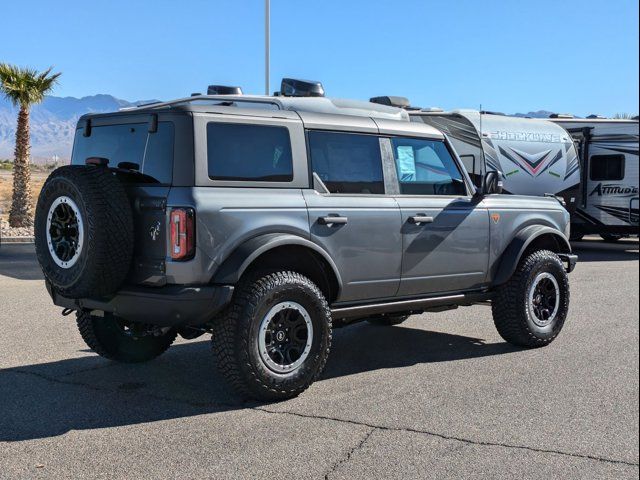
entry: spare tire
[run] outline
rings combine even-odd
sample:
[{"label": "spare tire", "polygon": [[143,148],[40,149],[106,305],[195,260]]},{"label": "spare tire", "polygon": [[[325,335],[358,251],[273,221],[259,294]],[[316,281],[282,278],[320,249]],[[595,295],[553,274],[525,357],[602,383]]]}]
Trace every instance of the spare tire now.
[{"label": "spare tire", "polygon": [[72,165],[58,168],[49,176],[42,189],[37,202],[34,227],[36,254],[45,277],[60,294],[72,298],[95,297],[105,296],[117,291],[127,276],[132,261],[134,234],[131,207],[123,186],[107,167]]}]

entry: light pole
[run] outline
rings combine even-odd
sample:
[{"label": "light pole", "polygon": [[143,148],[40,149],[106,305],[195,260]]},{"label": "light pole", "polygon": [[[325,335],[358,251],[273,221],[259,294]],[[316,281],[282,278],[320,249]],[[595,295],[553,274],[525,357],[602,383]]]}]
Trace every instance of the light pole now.
[{"label": "light pole", "polygon": [[265,0],[265,95],[270,95],[269,75],[270,77],[270,0]]}]

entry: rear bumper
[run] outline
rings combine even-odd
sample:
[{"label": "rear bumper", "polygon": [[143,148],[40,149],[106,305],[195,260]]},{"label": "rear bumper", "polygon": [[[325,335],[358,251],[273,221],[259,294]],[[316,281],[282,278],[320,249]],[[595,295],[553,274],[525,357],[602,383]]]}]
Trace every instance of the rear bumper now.
[{"label": "rear bumper", "polygon": [[575,254],[559,254],[559,256],[563,262],[565,262],[567,265],[566,271],[569,273],[573,271],[575,267],[578,260],[578,256]]},{"label": "rear bumper", "polygon": [[104,298],[91,298],[73,299],[62,296],[47,282],[47,289],[55,305],[66,308],[77,310],[98,310],[112,313],[131,321],[161,326],[192,326],[206,324],[230,302],[233,294],[233,285],[176,286],[172,285],[158,288],[132,286],[124,288],[112,296]]}]

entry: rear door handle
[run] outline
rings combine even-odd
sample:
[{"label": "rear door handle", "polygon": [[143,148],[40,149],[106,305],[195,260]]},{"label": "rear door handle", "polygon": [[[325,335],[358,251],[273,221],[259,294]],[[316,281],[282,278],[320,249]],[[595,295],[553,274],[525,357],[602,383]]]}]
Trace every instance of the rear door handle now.
[{"label": "rear door handle", "polygon": [[338,216],[328,215],[330,216],[320,217],[318,219],[318,223],[322,225],[342,225],[347,224],[348,218],[349,217]]},{"label": "rear door handle", "polygon": [[416,215],[408,218],[408,222],[412,224],[422,224],[431,223],[434,221],[433,217],[426,216],[422,215]]}]

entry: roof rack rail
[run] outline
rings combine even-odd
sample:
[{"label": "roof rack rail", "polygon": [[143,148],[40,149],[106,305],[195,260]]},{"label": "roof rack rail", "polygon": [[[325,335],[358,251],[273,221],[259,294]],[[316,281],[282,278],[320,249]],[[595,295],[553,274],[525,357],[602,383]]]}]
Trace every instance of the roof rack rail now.
[{"label": "roof rack rail", "polygon": [[217,102],[225,104],[243,102],[241,103],[269,104],[275,106],[279,109],[283,109],[282,103],[273,98],[268,97],[228,95],[192,95],[192,96],[164,102],[156,102],[130,107],[121,108],[120,111],[130,111],[140,109],[157,109],[201,101],[206,101]]}]

